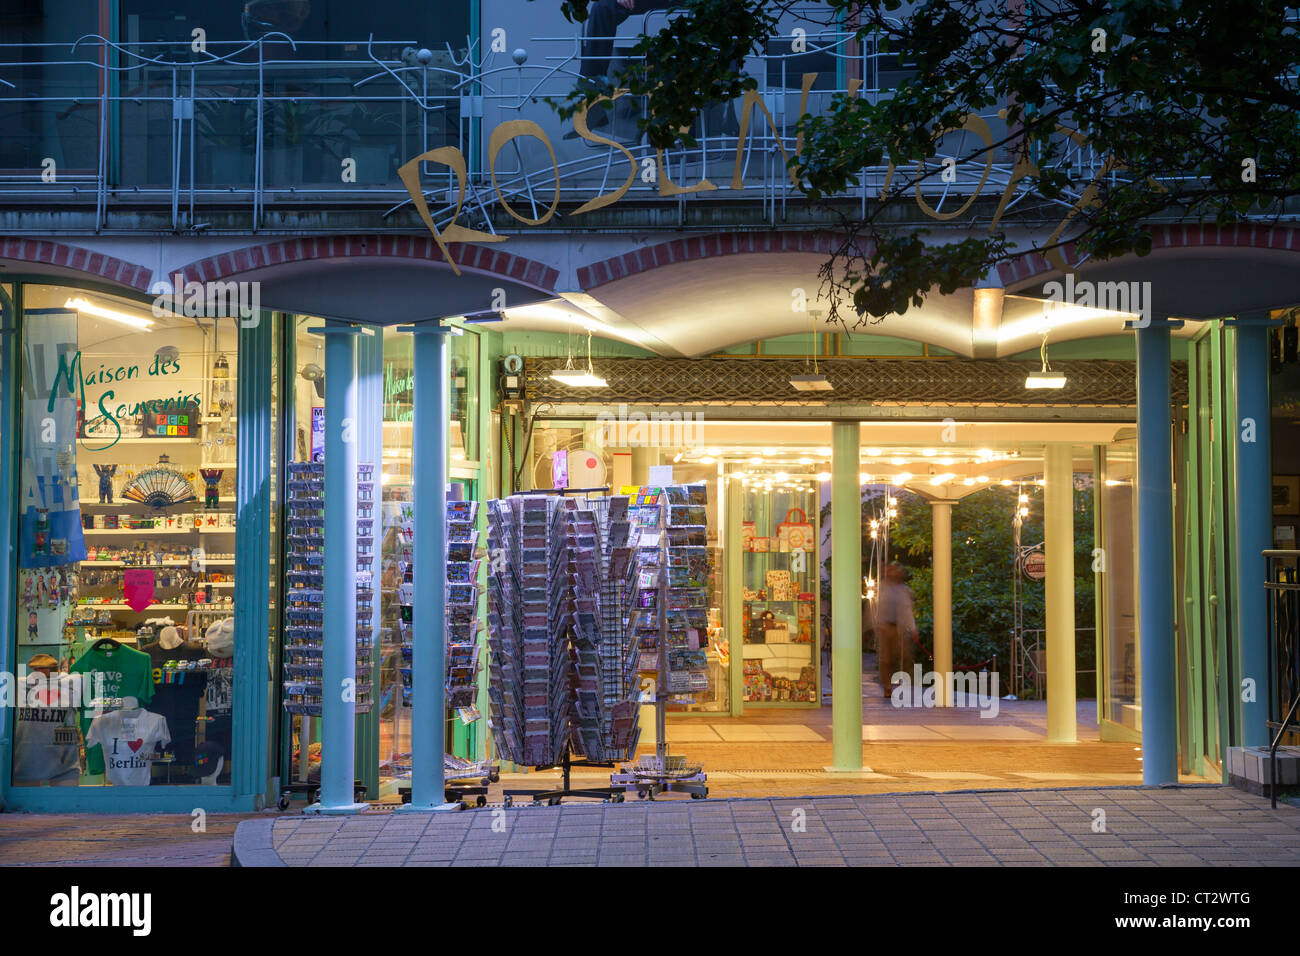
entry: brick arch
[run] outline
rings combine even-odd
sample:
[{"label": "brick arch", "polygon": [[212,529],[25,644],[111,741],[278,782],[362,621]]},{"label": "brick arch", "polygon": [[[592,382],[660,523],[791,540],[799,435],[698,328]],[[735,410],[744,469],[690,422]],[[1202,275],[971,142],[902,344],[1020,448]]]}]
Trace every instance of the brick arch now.
[{"label": "brick arch", "polygon": [[[1160,225],[1151,227],[1152,250],[1213,247],[1257,248],[1300,252],[1300,229],[1247,223],[1224,225],[1194,223],[1185,225]],[[998,264],[999,275],[1005,285],[1009,287],[1035,277],[1060,272],[1039,253],[1033,253],[1011,262]],[[1061,250],[1065,261],[1072,263],[1076,261],[1074,244],[1069,244]]]},{"label": "brick arch", "polygon": [[647,246],[593,263],[577,270],[578,286],[584,290],[669,264],[729,255],[795,252],[829,254],[841,239],[828,233],[770,231],[715,234],[706,236],[685,237]]},{"label": "brick arch", "polygon": [[[208,281],[221,280],[253,270],[291,263],[325,259],[366,257],[437,262],[447,261],[432,236],[353,235],[282,240],[238,249],[197,260],[175,270],[184,274],[187,281]],[[537,261],[503,251],[493,244],[457,244],[452,247],[453,260],[460,269],[496,275],[548,292],[553,291],[559,278],[558,270]]]},{"label": "brick arch", "polygon": [[0,259],[67,268],[101,279],[146,292],[153,271],[146,267],[78,246],[46,240],[14,237],[5,237],[0,242]]}]

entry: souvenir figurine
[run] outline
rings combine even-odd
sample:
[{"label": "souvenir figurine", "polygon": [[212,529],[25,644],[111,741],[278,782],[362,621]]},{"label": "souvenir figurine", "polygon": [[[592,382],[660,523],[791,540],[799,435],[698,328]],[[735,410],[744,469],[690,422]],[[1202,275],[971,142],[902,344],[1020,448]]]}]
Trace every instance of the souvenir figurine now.
[{"label": "souvenir figurine", "polygon": [[54,609],[58,607],[59,595],[58,578],[56,572],[51,571],[48,576],[46,583],[47,605],[50,609]]},{"label": "souvenir figurine", "polygon": [[224,473],[224,469],[201,469],[200,473],[205,483],[204,499],[205,509],[216,509],[219,505],[219,484]]},{"label": "souvenir figurine", "polygon": [[38,635],[37,617],[36,613],[33,611],[28,614],[28,635],[29,639],[35,639]]},{"label": "souvenir figurine", "polygon": [[32,576],[26,574],[24,588],[24,605],[31,611],[35,599],[34,590],[34,585]]},{"label": "souvenir figurine", "polygon": [[113,493],[112,478],[118,468],[117,464],[100,464],[96,463],[92,465],[99,478],[99,503],[111,503],[113,499]]}]

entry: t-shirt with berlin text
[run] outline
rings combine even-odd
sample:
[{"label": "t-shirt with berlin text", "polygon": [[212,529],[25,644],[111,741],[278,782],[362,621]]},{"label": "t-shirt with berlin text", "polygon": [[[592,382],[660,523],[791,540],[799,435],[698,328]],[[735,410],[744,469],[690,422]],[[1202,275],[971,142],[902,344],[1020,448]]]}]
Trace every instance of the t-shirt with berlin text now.
[{"label": "t-shirt with berlin text", "polygon": [[106,767],[105,773],[108,783],[114,786],[148,786],[151,781],[151,765],[147,758],[153,753],[158,745],[166,746],[170,741],[166,720],[160,715],[138,709],[114,711],[96,718],[92,722],[86,740],[87,746],[96,745],[101,747]]},{"label": "t-shirt with berlin text", "polygon": [[32,692],[29,687],[46,679],[41,675],[33,674],[28,677],[15,712],[13,780],[17,783],[39,784],[54,781],[71,774],[75,783],[75,773],[79,766],[79,734],[72,721],[75,683],[62,674],[53,687],[41,687]]},{"label": "t-shirt with berlin text", "polygon": [[[146,705],[152,700],[154,691],[149,655],[124,645],[99,649],[93,645],[69,669],[70,673],[86,674],[92,688],[105,697],[120,698],[134,697],[139,705]],[[105,773],[102,752],[87,741],[86,753],[87,773],[92,775]],[[88,733],[92,718],[83,709],[79,717],[83,734]],[[96,688],[94,675],[100,675],[103,690]]]}]

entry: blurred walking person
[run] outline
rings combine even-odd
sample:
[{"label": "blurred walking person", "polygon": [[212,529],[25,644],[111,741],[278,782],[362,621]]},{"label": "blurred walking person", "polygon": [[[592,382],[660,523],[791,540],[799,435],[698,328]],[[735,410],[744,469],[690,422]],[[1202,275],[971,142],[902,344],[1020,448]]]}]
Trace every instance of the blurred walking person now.
[{"label": "blurred walking person", "polygon": [[900,564],[892,563],[886,567],[877,609],[876,632],[879,677],[884,697],[891,696],[894,674],[900,672],[909,673],[911,665],[911,644],[917,632],[914,615],[914,601],[912,593],[905,583],[905,570]]}]

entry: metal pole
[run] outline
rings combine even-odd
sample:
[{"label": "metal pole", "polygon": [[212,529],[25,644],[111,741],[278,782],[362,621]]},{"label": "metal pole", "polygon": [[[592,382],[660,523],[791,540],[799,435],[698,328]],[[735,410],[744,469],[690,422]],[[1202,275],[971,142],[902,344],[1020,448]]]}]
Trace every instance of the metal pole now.
[{"label": "metal pole", "polygon": [[833,771],[853,772],[863,769],[862,753],[861,561],[861,489],[859,475],[859,424],[855,421],[832,423],[832,661]]},{"label": "metal pole", "polygon": [[434,321],[413,327],[413,384],[414,420],[412,430],[413,472],[413,590],[415,597],[412,625],[412,754],[411,803],[402,809],[427,811],[446,807],[444,770],[445,738],[445,671],[447,554],[446,521],[449,427],[448,362],[448,328]]},{"label": "metal pole", "polygon": [[1049,742],[1076,742],[1077,736],[1074,576],[1073,499],[1073,450],[1071,444],[1050,443],[1045,446],[1045,472],[1044,519],[1046,562],[1047,730]]},{"label": "metal pole", "polygon": [[1138,412],[1138,495],[1137,508],[1138,542],[1140,685],[1144,785],[1176,783],[1178,779],[1177,702],[1175,691],[1175,658],[1173,560],[1173,520],[1170,400],[1170,330],[1167,324],[1155,322],[1136,331]]},{"label": "metal pole", "polygon": [[1237,579],[1236,617],[1240,644],[1240,680],[1252,679],[1256,690],[1252,700],[1241,702],[1241,746],[1268,746],[1267,701],[1263,692],[1269,670],[1267,596],[1263,584],[1268,572],[1261,552],[1272,547],[1272,534],[1269,369],[1269,344],[1266,317],[1241,320],[1236,326],[1234,373],[1238,422],[1228,424],[1236,433],[1234,442]]},{"label": "metal pole", "polygon": [[340,321],[328,320],[324,328],[326,379],[324,574],[322,696],[322,753],[320,801],[309,810],[330,814],[354,813],[367,806],[354,801],[355,753],[356,615],[356,510],[357,480],[355,335],[361,330]]}]

